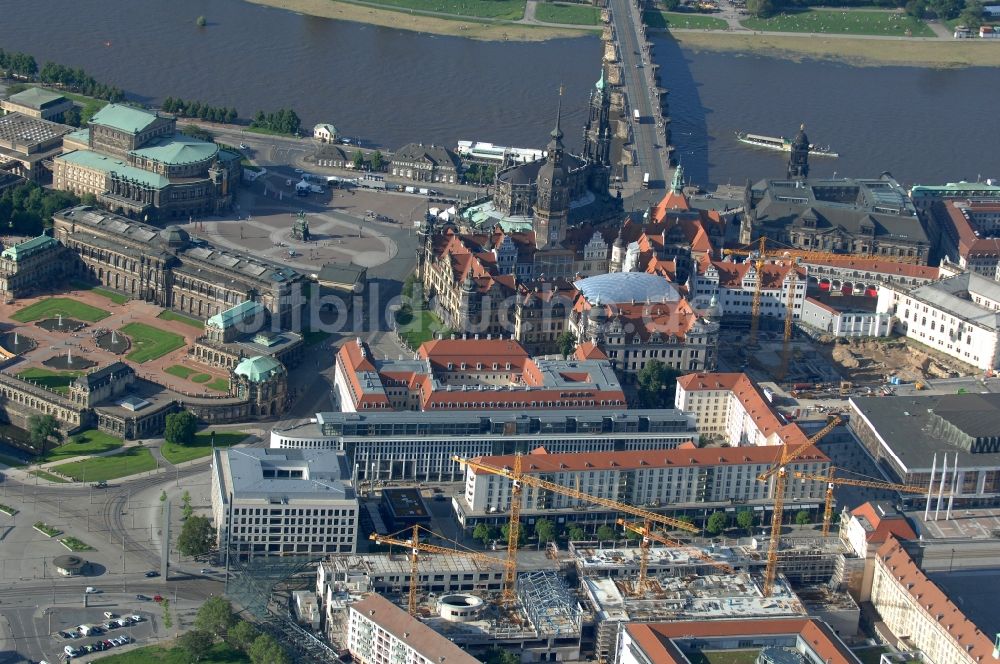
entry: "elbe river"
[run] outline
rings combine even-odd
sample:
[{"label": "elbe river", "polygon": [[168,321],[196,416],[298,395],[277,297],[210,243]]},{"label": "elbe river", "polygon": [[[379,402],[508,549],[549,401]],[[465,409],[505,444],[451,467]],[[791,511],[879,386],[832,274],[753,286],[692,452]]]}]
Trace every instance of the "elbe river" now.
[{"label": "elbe river", "polygon": [[[243,118],[260,109],[295,108],[307,128],[320,121],[333,123],[343,133],[392,150],[411,140],[450,146],[463,139],[526,147],[542,147],[553,125],[559,85],[564,85],[563,126],[569,148],[579,147],[589,88],[599,76],[601,45],[597,36],[532,43],[470,41],[311,17],[234,0],[0,0],[0,49],[32,53],[41,65],[46,59],[84,69],[100,81],[119,86],[133,99],[157,105],[166,95],[237,108]],[[668,37],[655,37],[655,52],[669,96],[674,145],[689,177],[695,182],[724,184],[784,175],[784,155],[749,148],[734,141],[735,130],[772,135],[792,135],[803,121],[812,142],[833,147],[840,159],[812,158],[813,174],[868,177],[890,170],[904,185],[1000,176],[996,128],[997,70],[972,68],[951,70],[899,67],[852,67],[845,64],[682,50]],[[199,14],[209,19],[205,29],[194,25]]]}]

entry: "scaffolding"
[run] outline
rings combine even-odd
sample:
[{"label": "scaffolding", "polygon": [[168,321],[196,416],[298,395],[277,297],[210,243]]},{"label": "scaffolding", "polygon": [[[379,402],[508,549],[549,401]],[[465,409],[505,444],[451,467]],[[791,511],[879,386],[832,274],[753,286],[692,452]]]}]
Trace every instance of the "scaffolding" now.
[{"label": "scaffolding", "polygon": [[567,586],[558,572],[537,571],[519,574],[517,581],[517,594],[525,613],[537,632],[548,637],[579,636],[582,626],[582,608],[573,593]]}]

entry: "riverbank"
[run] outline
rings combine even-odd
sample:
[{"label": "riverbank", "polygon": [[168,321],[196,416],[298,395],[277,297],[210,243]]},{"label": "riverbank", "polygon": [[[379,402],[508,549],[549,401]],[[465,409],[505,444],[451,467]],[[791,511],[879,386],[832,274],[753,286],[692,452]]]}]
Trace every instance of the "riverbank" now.
[{"label": "riverbank", "polygon": [[940,68],[973,67],[1000,67],[1000,45],[987,40],[902,39],[870,38],[855,36],[834,37],[827,35],[796,35],[772,33],[748,33],[715,31],[675,30],[669,33],[682,47],[697,50],[737,52],[775,57],[797,61],[808,59],[841,61],[855,66],[877,66],[890,65]]},{"label": "riverbank", "polygon": [[548,26],[538,26],[470,17],[439,18],[431,15],[415,13],[402,9],[398,10],[382,9],[366,5],[334,0],[246,0],[254,3],[314,16],[350,21],[437,35],[454,36],[490,41],[541,41],[559,38],[577,37],[589,34],[593,31],[577,28],[560,28]]}]

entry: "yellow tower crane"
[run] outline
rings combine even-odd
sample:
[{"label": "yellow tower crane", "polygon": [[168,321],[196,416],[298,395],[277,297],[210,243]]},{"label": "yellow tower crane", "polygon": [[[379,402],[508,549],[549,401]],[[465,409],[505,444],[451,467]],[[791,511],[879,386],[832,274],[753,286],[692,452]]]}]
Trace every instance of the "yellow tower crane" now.
[{"label": "yellow tower crane", "polygon": [[653,532],[651,524],[648,520],[641,525],[618,518],[617,524],[632,532],[642,536],[640,544],[640,566],[639,575],[634,588],[635,595],[641,594],[647,583],[650,541],[655,541],[668,547],[684,549],[694,556],[726,573],[731,573],[735,571],[732,567],[711,557],[693,546]]},{"label": "yellow tower crane", "polygon": [[375,533],[370,534],[369,539],[379,544],[395,545],[405,547],[410,550],[410,561],[411,565],[408,601],[408,610],[411,615],[417,615],[417,599],[419,551],[464,557],[488,564],[503,567],[507,567],[507,562],[502,559],[482,553],[448,548],[419,541],[419,534],[420,526],[414,525],[411,531],[410,539],[405,540],[390,536],[382,536]]},{"label": "yellow tower crane", "polygon": [[781,530],[787,476],[786,471],[786,466],[814,447],[823,437],[841,423],[841,419],[835,415],[822,429],[812,436],[803,444],[790,451],[786,443],[781,446],[779,459],[772,467],[757,476],[758,481],[766,481],[774,475],[773,504],[773,509],[770,540],[763,593],[766,598],[771,595],[776,576]]},{"label": "yellow tower crane", "polygon": [[830,466],[826,475],[802,472],[796,472],[794,477],[805,480],[815,480],[827,482],[826,498],[822,534],[823,538],[828,536],[832,514],[833,500],[833,489],[835,485],[844,485],[884,489],[905,493],[926,494],[929,487],[923,487],[872,480],[834,477],[835,468]]},{"label": "yellow tower crane", "polygon": [[477,472],[492,474],[507,478],[512,482],[510,517],[508,532],[508,555],[505,573],[503,599],[505,604],[512,604],[515,600],[515,589],[517,564],[516,555],[520,524],[521,494],[522,486],[526,485],[558,494],[610,508],[651,522],[690,532],[698,532],[699,528],[691,524],[608,498],[593,496],[572,488],[566,487],[522,472],[522,454],[516,454],[512,468],[498,467],[475,460],[454,456],[452,460]]}]

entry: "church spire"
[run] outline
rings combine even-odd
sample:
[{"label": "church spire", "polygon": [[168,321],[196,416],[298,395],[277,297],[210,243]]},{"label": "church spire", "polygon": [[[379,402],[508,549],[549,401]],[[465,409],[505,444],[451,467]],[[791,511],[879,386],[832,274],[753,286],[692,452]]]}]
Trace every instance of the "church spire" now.
[{"label": "church spire", "polygon": [[683,194],[683,167],[679,162],[676,168],[672,182],[672,191],[677,194]]},{"label": "church spire", "polygon": [[562,140],[564,134],[561,129],[561,100],[563,92],[563,86],[560,86],[559,91],[559,98],[557,108],[557,113],[555,126],[550,135],[552,139],[549,144],[549,150],[557,149],[561,151],[563,149]]}]

